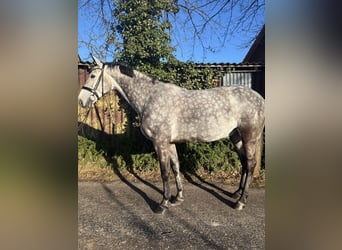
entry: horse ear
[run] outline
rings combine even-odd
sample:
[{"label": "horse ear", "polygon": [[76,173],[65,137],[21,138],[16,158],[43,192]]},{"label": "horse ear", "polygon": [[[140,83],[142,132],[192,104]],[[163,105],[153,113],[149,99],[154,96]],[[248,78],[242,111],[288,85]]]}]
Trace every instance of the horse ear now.
[{"label": "horse ear", "polygon": [[101,61],[91,54],[91,56],[96,64],[101,67],[102,67],[103,63]]}]

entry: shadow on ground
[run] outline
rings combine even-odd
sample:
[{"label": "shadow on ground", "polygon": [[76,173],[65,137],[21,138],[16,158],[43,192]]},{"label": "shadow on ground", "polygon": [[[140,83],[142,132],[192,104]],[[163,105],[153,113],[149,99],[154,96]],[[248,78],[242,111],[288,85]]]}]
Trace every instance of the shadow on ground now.
[{"label": "shadow on ground", "polygon": [[[146,180],[137,174],[134,169],[133,164],[132,154],[143,153],[150,153],[154,151],[152,143],[142,136],[140,132],[136,133],[136,140],[143,140],[143,143],[139,142],[139,144],[144,146],[138,148],[136,147],[130,148],[129,153],[126,146],[128,134],[111,135],[99,130],[93,128],[86,124],[79,123],[80,128],[78,132],[79,135],[95,142],[97,150],[104,152],[103,155],[107,162],[112,168],[113,173],[117,175],[123,183],[124,183],[143,198],[152,211],[155,210],[159,203],[148,196],[144,191],[134,184],[135,182],[128,180],[122,172],[118,162],[114,157],[114,153],[122,156],[124,161],[126,162],[127,169],[130,174],[135,177],[135,180],[142,183],[161,195],[160,199],[161,201],[163,192],[153,183]],[[235,203],[226,197],[232,198],[233,194],[225,190],[213,183],[206,181],[190,168],[182,165],[181,172],[187,182],[209,193],[223,203],[232,208],[234,207]],[[171,175],[171,184],[173,180]],[[103,188],[109,192],[105,187]],[[128,137],[132,139],[132,136]],[[173,196],[172,199],[176,197]]]}]

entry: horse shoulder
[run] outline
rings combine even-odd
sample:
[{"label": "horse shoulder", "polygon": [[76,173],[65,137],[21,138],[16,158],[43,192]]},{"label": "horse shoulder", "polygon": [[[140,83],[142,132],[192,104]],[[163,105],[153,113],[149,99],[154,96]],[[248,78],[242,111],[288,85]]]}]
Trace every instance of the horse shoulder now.
[{"label": "horse shoulder", "polygon": [[166,131],[170,130],[173,112],[179,103],[177,99],[180,95],[181,88],[172,84],[162,83],[154,86],[151,91],[150,95],[145,104],[144,109],[141,116],[142,129],[146,130],[146,134],[152,135],[162,130]]}]

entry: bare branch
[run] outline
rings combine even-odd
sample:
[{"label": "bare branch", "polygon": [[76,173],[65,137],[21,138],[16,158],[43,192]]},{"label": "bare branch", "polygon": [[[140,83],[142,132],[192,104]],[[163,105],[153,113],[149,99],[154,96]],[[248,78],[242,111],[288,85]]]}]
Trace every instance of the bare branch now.
[{"label": "bare branch", "polygon": [[[249,45],[254,41],[264,22],[260,23],[260,19],[257,18],[264,15],[264,0],[242,0],[238,1],[234,0],[219,0],[215,1],[189,0],[183,0],[179,7],[184,10],[186,14],[192,17],[188,19],[193,21],[189,23],[192,25],[192,34],[194,42],[199,41],[203,48],[209,49],[211,39],[216,35],[216,40],[220,41],[222,47],[227,41],[236,36],[242,36],[249,41],[246,43]],[[184,27],[189,26],[188,22],[183,24]]]},{"label": "bare branch", "polygon": [[[264,24],[263,18],[265,5],[265,0],[178,0],[177,5],[180,11],[173,16],[172,25],[175,28],[171,31],[173,41],[192,41],[194,51],[195,46],[200,45],[203,50],[203,54],[206,51],[219,49],[219,47],[213,48],[212,41],[214,40],[219,41],[221,47],[228,42],[234,37],[242,37],[245,42],[242,46],[247,46],[251,44]],[[95,46],[107,51],[100,53],[108,55],[114,51],[108,51],[110,46],[114,46],[112,42],[109,38],[113,36],[113,27],[116,21],[113,14],[115,7],[115,1],[111,0],[79,0],[79,12],[87,15],[88,37],[81,37],[80,45],[87,47],[90,51],[95,50]],[[166,14],[165,18],[169,20],[171,17]],[[99,56],[99,51],[96,52]]]}]

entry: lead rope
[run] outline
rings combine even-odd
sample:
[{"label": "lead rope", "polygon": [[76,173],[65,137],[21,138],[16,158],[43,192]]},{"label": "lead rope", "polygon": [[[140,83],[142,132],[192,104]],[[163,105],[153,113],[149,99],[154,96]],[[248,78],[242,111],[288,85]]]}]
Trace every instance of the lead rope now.
[{"label": "lead rope", "polygon": [[114,120],[115,116],[113,114],[115,111],[112,109],[110,101],[110,97],[115,95],[114,91],[112,89],[109,94],[110,95],[105,96],[106,106],[107,104],[107,109],[108,111],[111,124],[114,126],[114,130],[113,128],[111,129],[112,133],[115,133],[115,125]]},{"label": "lead rope", "polygon": [[[112,114],[112,110],[109,99],[110,99],[110,96],[113,95],[113,90],[110,90],[109,94],[105,96],[103,93],[103,75],[102,78],[102,96],[104,97],[107,107],[107,109],[108,111],[111,124],[114,124],[114,132],[112,128],[111,131],[115,133],[115,124],[113,123],[114,119],[113,118],[114,116]],[[103,72],[104,70],[104,65],[103,67]]]},{"label": "lead rope", "polygon": [[101,117],[99,113],[98,109],[95,103],[94,102],[95,111],[98,119],[100,123],[100,125],[102,132],[106,132],[104,130],[104,126],[102,122]]},{"label": "lead rope", "polygon": [[[94,104],[96,114],[98,119],[100,123],[100,125],[102,132],[106,132],[104,130],[104,126],[102,122],[101,117],[99,113],[98,109],[96,105],[96,101]],[[101,75],[100,76],[99,81],[101,77],[101,85],[102,89],[101,92],[102,90],[101,97],[105,96],[104,95],[104,91],[103,76],[104,72],[105,64],[103,64],[102,67]],[[97,89],[97,86],[96,87]]]}]

